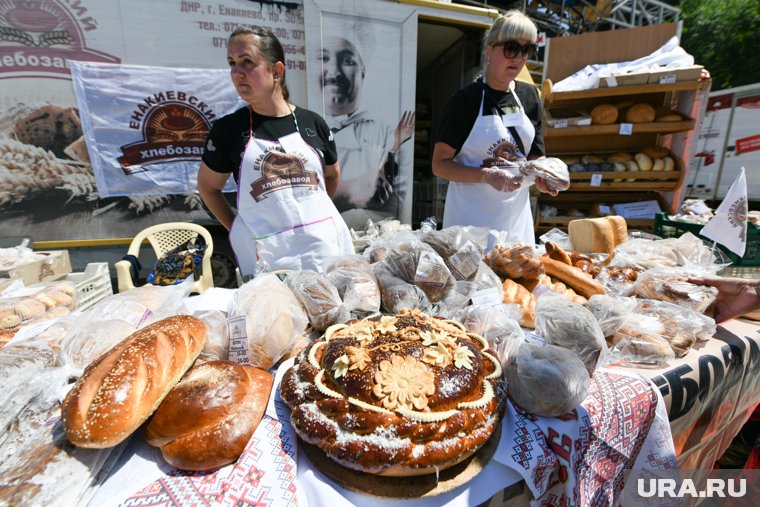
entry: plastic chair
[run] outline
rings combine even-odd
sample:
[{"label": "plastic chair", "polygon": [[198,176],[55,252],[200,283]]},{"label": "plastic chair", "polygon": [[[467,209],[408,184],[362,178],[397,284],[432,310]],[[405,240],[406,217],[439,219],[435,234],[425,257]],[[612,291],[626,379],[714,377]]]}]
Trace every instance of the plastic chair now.
[{"label": "plastic chair", "polygon": [[[206,290],[213,287],[213,277],[211,267],[211,259],[213,252],[213,243],[212,236],[206,228],[196,224],[184,222],[169,222],[148,227],[137,234],[132,241],[128,250],[127,254],[138,258],[142,242],[147,239],[154,250],[157,258],[192,239],[201,236],[207,245],[202,260],[200,275],[195,281],[190,292],[201,293]],[[132,264],[127,260],[122,260],[115,263],[119,293],[135,287],[130,271]]]}]

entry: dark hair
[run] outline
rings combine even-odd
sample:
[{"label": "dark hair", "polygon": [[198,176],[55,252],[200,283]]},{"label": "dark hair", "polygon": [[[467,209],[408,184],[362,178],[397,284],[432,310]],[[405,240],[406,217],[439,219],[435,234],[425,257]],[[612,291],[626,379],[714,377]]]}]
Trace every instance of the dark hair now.
[{"label": "dark hair", "polygon": [[[240,25],[231,32],[228,41],[236,36],[245,35],[252,35],[256,37],[255,43],[258,50],[261,54],[269,63],[272,68],[278,61],[286,64],[283,48],[279,40],[273,32],[267,28],[254,25]],[[283,96],[286,101],[289,99],[289,91],[285,79],[285,70],[283,70],[282,78],[279,80]]]}]

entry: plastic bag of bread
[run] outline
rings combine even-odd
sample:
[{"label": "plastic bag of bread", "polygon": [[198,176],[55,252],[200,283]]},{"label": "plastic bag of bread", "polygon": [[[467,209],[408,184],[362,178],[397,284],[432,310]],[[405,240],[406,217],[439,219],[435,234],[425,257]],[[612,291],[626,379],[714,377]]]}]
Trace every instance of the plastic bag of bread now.
[{"label": "plastic bag of bread", "polygon": [[592,313],[599,323],[604,337],[610,337],[631,317],[637,306],[637,301],[635,298],[609,295],[594,295],[586,302],[585,307]]},{"label": "plastic bag of bread", "polygon": [[608,295],[619,296],[629,296],[637,279],[639,274],[645,270],[632,266],[604,266],[595,278],[605,289]]},{"label": "plastic bag of bread", "polygon": [[359,317],[379,311],[381,301],[379,288],[371,266],[367,260],[360,255],[355,254],[334,257],[328,260],[325,267],[325,276],[336,288],[347,310],[353,314]]},{"label": "plastic bag of bread", "polygon": [[503,288],[501,279],[493,271],[489,266],[482,262],[481,262],[477,271],[471,281],[476,284],[478,291],[493,289],[495,289],[499,301],[503,301]]},{"label": "plastic bag of bread", "polygon": [[229,335],[229,328],[227,320],[227,312],[218,310],[206,310],[197,312],[192,315],[203,321],[206,327],[207,339],[202,351],[198,359],[199,362],[206,362],[220,360],[227,360],[229,357],[229,348],[230,344]]},{"label": "plastic bag of bread", "polygon": [[664,325],[657,318],[643,315],[635,315],[635,317],[630,316],[615,332],[610,338],[611,344],[609,362],[621,362],[633,364],[638,366],[661,367],[665,366],[676,357],[674,350],[662,335]]},{"label": "plastic bag of bread", "polygon": [[431,303],[437,302],[444,298],[453,289],[456,280],[441,257],[427,244],[414,237],[407,236],[393,243],[387,253],[385,261],[392,274],[408,283],[418,286],[427,296]]},{"label": "plastic bag of bread", "polygon": [[718,293],[718,288],[707,286],[700,286],[687,281],[690,275],[687,271],[677,268],[661,267],[663,268],[654,268],[643,272],[638,276],[630,294],[637,297],[669,302],[702,313],[712,314]]},{"label": "plastic bag of bread", "polygon": [[435,252],[439,254],[451,272],[457,280],[470,280],[476,273],[483,255],[484,248],[480,245],[475,237],[464,226],[454,226],[439,230],[428,229],[421,234],[421,240],[433,248]]},{"label": "plastic bag of bread", "polygon": [[537,178],[542,178],[550,190],[561,191],[567,190],[570,186],[570,178],[567,164],[559,158],[551,157],[546,157],[540,159],[530,160],[520,166],[520,171],[524,178],[524,182],[533,182]]},{"label": "plastic bag of bread", "polygon": [[484,261],[501,279],[516,279],[537,280],[541,274],[545,273],[544,266],[533,246],[523,243],[517,243],[512,245],[504,244],[496,244],[486,255]]},{"label": "plastic bag of bread", "polygon": [[701,275],[714,274],[721,269],[731,264],[731,262],[722,251],[716,245],[708,245],[700,238],[689,232],[688,232],[677,238],[669,238],[656,241],[657,247],[671,249],[679,260],[679,265],[688,267],[691,272],[696,275]]},{"label": "plastic bag of bread", "polygon": [[382,306],[385,311],[391,313],[397,313],[404,309],[418,309],[426,313],[431,312],[432,306],[427,296],[420,288],[401,279],[393,275],[385,262],[379,262],[373,265],[375,275],[381,290]]},{"label": "plastic bag of bread", "polygon": [[234,295],[230,317],[245,316],[250,364],[266,370],[273,366],[280,358],[290,350],[300,335],[304,333],[308,325],[308,318],[300,303],[292,292],[275,274],[267,273],[259,276],[243,284]]},{"label": "plastic bag of bread", "polygon": [[470,300],[477,291],[478,287],[475,283],[464,280],[457,280],[454,284],[453,290],[449,291],[444,298],[435,303],[433,306],[432,314],[443,318],[450,319],[461,309],[469,305]]},{"label": "plastic bag of bread", "polygon": [[495,351],[501,363],[505,364],[509,358],[525,341],[524,334],[518,322],[521,316],[519,309],[514,305],[500,305],[480,304],[466,307],[457,312],[454,319],[462,323],[469,332],[482,336],[488,341],[491,348]]},{"label": "plastic bag of bread", "polygon": [[637,305],[635,313],[656,317],[664,326],[662,334],[671,344],[677,348],[681,342],[691,344],[697,341],[705,341],[709,339],[715,334],[717,327],[713,318],[682,306],[662,301],[647,299],[637,299]]},{"label": "plastic bag of bread", "polygon": [[569,412],[578,406],[586,397],[590,384],[590,377],[585,366],[575,353],[564,348],[548,344],[544,346],[524,342],[503,364],[504,373],[508,384],[507,392],[510,400],[527,413],[539,416],[556,417]]},{"label": "plastic bag of bread", "polygon": [[304,307],[309,319],[312,328],[320,332],[325,330],[331,325],[346,322],[350,317],[350,312],[343,303],[336,287],[325,275],[311,270],[289,271],[284,281]]},{"label": "plastic bag of bread", "polygon": [[604,335],[598,321],[594,315],[582,305],[570,301],[558,294],[547,291],[539,297],[536,306],[536,332],[546,339],[548,343],[566,348],[576,353],[588,370],[589,375],[592,375],[600,361],[604,361],[608,351]]}]

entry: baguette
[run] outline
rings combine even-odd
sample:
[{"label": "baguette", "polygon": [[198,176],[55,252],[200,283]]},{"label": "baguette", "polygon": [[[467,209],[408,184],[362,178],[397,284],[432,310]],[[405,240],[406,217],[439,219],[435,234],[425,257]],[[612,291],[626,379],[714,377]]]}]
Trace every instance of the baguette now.
[{"label": "baguette", "polygon": [[164,459],[178,469],[200,471],[218,467],[237,461],[264,414],[274,379],[269,373],[249,365],[239,365],[231,361],[219,360],[193,367],[167,395],[146,426],[145,437],[149,444],[160,448]]},{"label": "baguette", "polygon": [[592,296],[598,294],[605,294],[606,292],[603,286],[589,275],[581,270],[573,266],[565,264],[545,256],[541,256],[541,260],[548,275],[559,280],[572,289],[578,294],[588,299]]},{"label": "baguette", "polygon": [[521,326],[528,328],[535,328],[535,314],[536,296],[529,292],[525,287],[510,279],[505,279],[503,285],[503,291],[504,295],[503,304],[515,304],[520,307],[522,314],[522,319]]},{"label": "baguette", "polygon": [[545,246],[546,250],[546,255],[553,259],[569,265],[573,264],[570,257],[566,251],[561,247],[552,241],[548,241]]},{"label": "baguette", "polygon": [[186,314],[163,319],[137,331],[104,354],[87,368],[63,401],[61,411],[65,435],[72,444],[80,447],[101,449],[116,446],[132,434],[155,410],[169,391],[190,367],[202,350],[206,340],[206,332],[204,322]]}]

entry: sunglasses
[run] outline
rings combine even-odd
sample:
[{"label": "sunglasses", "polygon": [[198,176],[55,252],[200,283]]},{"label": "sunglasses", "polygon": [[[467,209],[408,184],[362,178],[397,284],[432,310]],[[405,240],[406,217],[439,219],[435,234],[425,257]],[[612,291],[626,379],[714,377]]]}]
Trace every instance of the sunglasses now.
[{"label": "sunglasses", "polygon": [[507,58],[517,58],[520,54],[523,59],[529,59],[537,54],[538,48],[535,43],[530,43],[523,45],[514,40],[505,40],[507,41],[500,42],[493,45],[495,47],[502,46],[504,56]]}]

